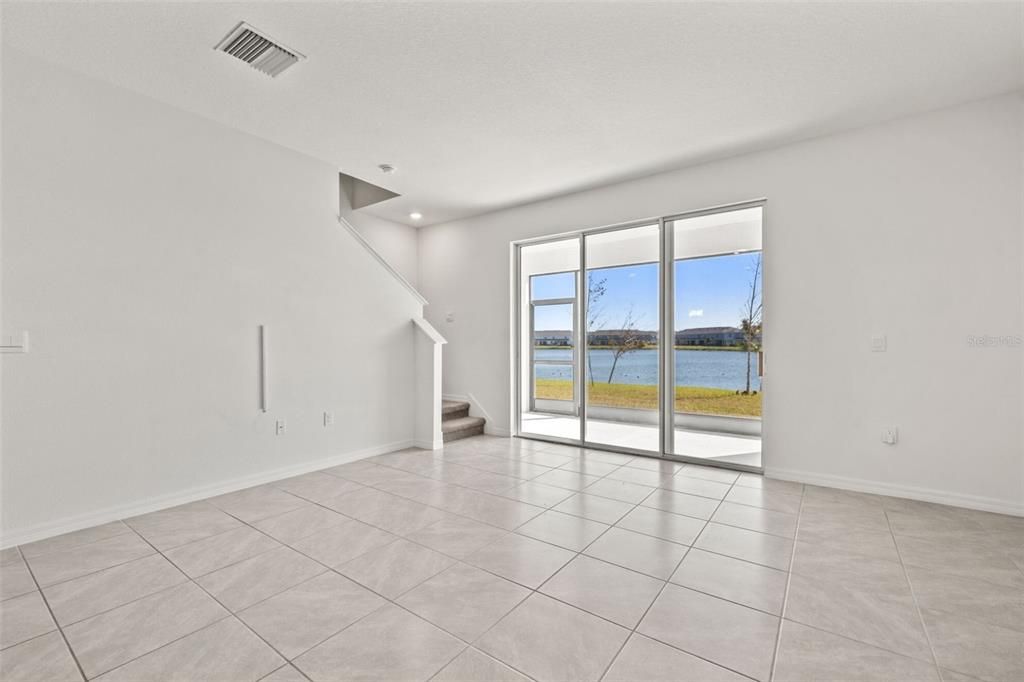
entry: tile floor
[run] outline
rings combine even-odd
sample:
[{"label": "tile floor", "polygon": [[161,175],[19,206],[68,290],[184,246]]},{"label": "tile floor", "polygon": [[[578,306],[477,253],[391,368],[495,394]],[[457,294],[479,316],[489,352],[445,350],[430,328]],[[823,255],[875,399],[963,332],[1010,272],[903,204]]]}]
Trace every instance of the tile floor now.
[{"label": "tile floor", "polygon": [[1024,519],[765,479],[758,476],[531,441],[480,437],[452,443],[442,451],[393,453],[29,544],[0,553],[0,679],[41,681],[80,680],[472,680],[1024,680]]}]

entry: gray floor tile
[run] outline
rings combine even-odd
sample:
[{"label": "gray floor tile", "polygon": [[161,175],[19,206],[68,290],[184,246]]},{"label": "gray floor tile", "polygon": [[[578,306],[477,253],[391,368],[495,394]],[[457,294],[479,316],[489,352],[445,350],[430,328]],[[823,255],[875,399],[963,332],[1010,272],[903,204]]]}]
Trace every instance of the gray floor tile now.
[{"label": "gray floor tile", "polygon": [[624,466],[619,468],[607,475],[607,479],[622,481],[652,487],[670,487],[673,481],[673,473],[669,472],[662,472],[638,468],[631,466]]},{"label": "gray floor tile", "polygon": [[656,601],[637,629],[641,633],[720,665],[758,680],[768,680],[779,621],[777,617],[704,594],[669,584]]},{"label": "gray floor tile", "polygon": [[801,540],[795,544],[792,568],[792,572],[829,582],[833,582],[845,587],[871,593],[889,595],[902,598],[910,596],[910,587],[901,564],[890,560],[851,552],[836,546],[829,546],[805,542]]},{"label": "gray floor tile", "polygon": [[252,523],[261,519],[291,511],[310,504],[308,501],[268,485],[263,485],[208,499],[210,504],[247,523]]},{"label": "gray floor tile", "polygon": [[573,496],[574,492],[570,489],[548,485],[531,481],[527,481],[502,493],[501,496],[521,502],[546,508],[552,507]]},{"label": "gray floor tile", "polygon": [[77,623],[63,630],[87,677],[92,678],[211,624],[228,616],[228,612],[213,599],[193,583],[186,584],[152,595]]},{"label": "gray floor tile", "polygon": [[705,466],[694,464],[687,464],[678,471],[678,475],[702,479],[716,482],[728,485],[734,484],[739,478],[739,472],[713,467]]},{"label": "gray floor tile", "polygon": [[349,521],[348,517],[320,506],[311,505],[254,522],[254,526],[264,533],[285,544],[290,545],[317,532]]},{"label": "gray floor tile", "polygon": [[587,548],[584,554],[664,580],[669,578],[687,551],[688,547],[646,535],[613,527]]},{"label": "gray floor tile", "polygon": [[281,547],[208,574],[198,579],[197,583],[228,608],[237,612],[328,570],[324,566],[287,547]]},{"label": "gray floor tile", "polygon": [[127,663],[97,678],[103,682],[165,682],[171,680],[228,680],[239,682],[259,680],[286,662],[282,658],[235,618],[226,618]]},{"label": "gray floor tile", "polygon": [[463,650],[464,644],[450,635],[398,607],[389,604],[334,636],[296,659],[293,663],[315,682],[351,680],[377,680],[388,682],[428,679],[443,668]]},{"label": "gray floor tile", "polygon": [[132,531],[121,520],[108,523],[64,534],[23,545],[20,549],[23,557],[33,557],[52,552],[66,550],[126,533]]},{"label": "gray floor tile", "polygon": [[794,543],[789,539],[709,522],[695,543],[694,547],[782,570],[788,570]]},{"label": "gray floor tile", "polygon": [[617,470],[623,464],[605,462],[593,459],[590,455],[581,457],[563,465],[559,468],[564,470],[577,472],[599,477],[603,477]]},{"label": "gray floor tile", "polygon": [[472,554],[465,560],[471,564],[531,588],[537,587],[573,558],[573,552],[530,538],[513,533],[508,534]]},{"label": "gray floor tile", "polygon": [[62,627],[187,581],[187,577],[162,556],[152,555],[69,581],[44,588],[43,592],[55,617]]},{"label": "gray floor tile", "polygon": [[664,489],[659,489],[640,503],[645,507],[653,508],[668,512],[692,517],[704,520],[710,519],[721,503],[717,500]]},{"label": "gray floor tile", "polygon": [[738,486],[734,486],[725,497],[726,502],[741,504],[792,514],[798,514],[801,506],[801,496],[759,488],[754,488]]},{"label": "gray floor tile", "polygon": [[621,501],[635,504],[639,503],[649,496],[656,488],[608,478],[603,478],[584,489],[586,493]]},{"label": "gray floor tile", "polygon": [[27,594],[0,602],[0,649],[5,649],[56,629],[56,626],[39,592],[32,592]]},{"label": "gray floor tile", "polygon": [[722,503],[711,519],[716,523],[724,524],[793,539],[796,532],[797,519],[796,515],[773,511],[745,505],[731,503],[726,501]]},{"label": "gray floor tile", "polygon": [[663,483],[661,487],[677,492],[718,500],[722,500],[729,491],[731,485],[683,475],[677,475],[671,481]]},{"label": "gray floor tile", "polygon": [[858,554],[896,562],[900,560],[894,538],[889,531],[876,531],[857,528],[841,527],[823,528],[819,526],[813,527],[805,524],[805,517],[802,513],[799,530],[799,538],[801,542],[816,545],[827,551]]},{"label": "gray floor tile", "polygon": [[928,661],[931,655],[917,610],[910,595],[897,596],[854,590],[833,582],[828,582],[792,573],[784,614],[786,618],[914,658]]},{"label": "gray floor tile", "polygon": [[691,549],[671,578],[670,582],[776,615],[781,615],[787,582],[787,573],[774,569],[718,554],[709,553],[698,549]]},{"label": "gray floor tile", "polygon": [[784,480],[768,478],[758,474],[742,473],[737,479],[735,485],[738,487],[751,487],[780,492],[789,494],[800,495],[803,489],[803,484]]},{"label": "gray floor tile", "polygon": [[986,543],[979,544],[969,541],[953,543],[945,539],[897,536],[896,540],[904,565],[935,569],[946,574],[981,580],[1011,587],[1024,587],[1024,573],[1005,554]]},{"label": "gray floor tile", "polygon": [[6,566],[17,563],[23,563],[22,556],[19,547],[9,547],[0,551],[0,567]]},{"label": "gray floor tile", "polygon": [[634,633],[618,655],[606,675],[602,678],[602,682],[678,682],[682,680],[690,680],[702,682],[743,682],[749,679],[697,657],[662,643]]},{"label": "gray floor tile", "polygon": [[543,513],[516,529],[517,533],[563,547],[575,551],[580,551],[592,542],[610,526],[577,516],[549,510]]},{"label": "gray floor tile", "polygon": [[352,481],[318,472],[312,472],[273,483],[272,485],[291,494],[315,503],[324,504],[340,495],[360,489],[361,485]]},{"label": "gray floor tile", "polygon": [[166,550],[243,526],[241,522],[205,501],[199,501],[127,519],[125,522],[160,551]]},{"label": "gray floor tile", "polygon": [[550,596],[629,628],[634,628],[662,588],[663,581],[580,554],[541,587],[540,591]]},{"label": "gray floor tile", "polygon": [[686,545],[691,545],[707,523],[704,520],[672,513],[649,507],[637,506],[616,523],[618,527]]},{"label": "gray floor tile", "polygon": [[430,682],[475,682],[479,681],[494,682],[531,682],[528,678],[489,656],[473,648],[467,648],[440,672],[432,678]]},{"label": "gray floor tile", "polygon": [[554,507],[554,511],[570,514],[606,524],[614,524],[633,508],[632,504],[611,499],[583,493],[577,493]]},{"label": "gray floor tile", "polygon": [[190,577],[196,578],[228,566],[280,547],[279,543],[266,535],[247,526],[242,526],[223,533],[186,544],[164,552],[165,556]]},{"label": "gray floor tile", "polygon": [[328,571],[240,612],[238,616],[286,657],[292,659],[305,652],[386,603],[384,599],[344,577]]},{"label": "gray floor tile", "polygon": [[21,560],[0,566],[0,601],[25,594],[36,590],[36,584],[26,564]]},{"label": "gray floor tile", "polygon": [[269,675],[261,678],[260,682],[308,682],[308,678],[300,672],[293,665],[288,664],[279,668]]},{"label": "gray floor tile", "polygon": [[462,517],[450,516],[407,536],[410,540],[456,558],[461,559],[490,543],[507,534],[508,531]]},{"label": "gray floor tile", "polygon": [[152,547],[141,538],[133,533],[125,533],[103,540],[66,549],[38,555],[27,559],[38,582],[43,587],[79,577],[155,553]]},{"label": "gray floor tile", "polygon": [[540,594],[535,593],[484,635],[477,643],[478,648],[540,682],[559,680],[598,680],[629,633],[626,629]]},{"label": "gray floor tile", "polygon": [[951,614],[922,608],[922,614],[939,667],[995,682],[1020,680],[1024,671],[1024,633]]},{"label": "gray floor tile", "polygon": [[0,678],[6,682],[81,682],[83,678],[60,633],[55,631],[48,634],[31,639],[16,646],[0,651]]},{"label": "gray floor tile", "polygon": [[939,678],[934,665],[796,623],[784,620],[782,624],[779,649],[775,666],[774,680],[781,682],[817,682],[823,680],[855,680],[883,682],[898,680],[909,682],[938,682]]},{"label": "gray floor tile", "polygon": [[468,642],[472,642],[504,616],[531,593],[519,585],[469,565],[458,564],[440,573],[401,596],[396,602],[428,621]]},{"label": "gray floor tile", "polygon": [[341,513],[397,535],[405,535],[425,527],[445,517],[445,513],[437,509],[381,491],[368,488],[346,494],[334,499],[328,506]]},{"label": "gray floor tile", "polygon": [[398,539],[397,536],[358,521],[353,520],[316,533],[295,543],[292,548],[326,565],[335,568],[367,552],[385,545]]},{"label": "gray floor tile", "polygon": [[370,551],[337,568],[338,571],[360,584],[390,599],[394,599],[424,581],[456,562],[452,558],[403,539],[399,539],[382,547]]},{"label": "gray floor tile", "polygon": [[907,568],[907,573],[914,590],[914,595],[920,608],[946,612],[995,625],[1024,632],[1024,588],[1000,585],[941,573],[911,566]]}]

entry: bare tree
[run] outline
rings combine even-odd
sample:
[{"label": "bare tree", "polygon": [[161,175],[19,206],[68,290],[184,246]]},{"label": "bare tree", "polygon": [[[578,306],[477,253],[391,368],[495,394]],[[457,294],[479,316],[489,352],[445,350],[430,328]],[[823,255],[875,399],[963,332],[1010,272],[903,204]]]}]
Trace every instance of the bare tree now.
[{"label": "bare tree", "polygon": [[638,350],[643,349],[646,345],[643,335],[638,331],[637,326],[638,321],[634,316],[632,306],[626,315],[617,339],[614,344],[613,349],[613,362],[610,369],[607,383],[611,384],[619,359],[628,353]]},{"label": "bare tree", "polygon": [[751,371],[752,353],[760,351],[761,347],[762,319],[762,307],[760,283],[761,273],[761,255],[758,254],[755,261],[749,285],[748,294],[742,313],[744,317],[741,322],[741,330],[743,334],[743,347],[746,352],[746,383],[744,394],[747,395],[751,394]]},{"label": "bare tree", "polygon": [[588,370],[591,387],[594,383],[594,375],[592,365],[592,353],[589,352],[590,332],[594,331],[602,323],[604,315],[604,308],[599,302],[606,292],[606,278],[597,278],[592,274],[588,274],[587,313],[587,326],[583,352],[587,353]]}]

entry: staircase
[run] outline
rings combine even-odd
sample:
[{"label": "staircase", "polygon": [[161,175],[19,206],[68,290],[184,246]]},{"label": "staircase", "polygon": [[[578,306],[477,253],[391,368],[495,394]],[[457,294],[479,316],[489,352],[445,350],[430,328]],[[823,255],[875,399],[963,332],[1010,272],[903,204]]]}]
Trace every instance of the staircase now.
[{"label": "staircase", "polygon": [[442,400],[442,429],[443,439],[445,443],[484,433],[485,418],[469,416],[470,403],[461,401]]}]

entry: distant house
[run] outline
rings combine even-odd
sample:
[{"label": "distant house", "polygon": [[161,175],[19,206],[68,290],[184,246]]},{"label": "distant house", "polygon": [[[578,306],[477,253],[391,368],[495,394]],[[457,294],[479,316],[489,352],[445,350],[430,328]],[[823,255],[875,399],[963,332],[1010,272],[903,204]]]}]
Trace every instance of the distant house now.
[{"label": "distant house", "polygon": [[742,330],[735,327],[702,327],[677,331],[675,335],[675,344],[686,346],[721,346],[719,347],[742,345],[744,338]]},{"label": "distant house", "polygon": [[628,335],[639,338],[644,344],[657,344],[658,340],[658,335],[656,331],[625,329],[614,329],[610,330],[596,330],[588,334],[589,344],[599,346],[614,346],[620,344],[623,338]]},{"label": "distant house", "polygon": [[534,332],[534,346],[571,346],[572,332],[568,330],[540,330]]}]

